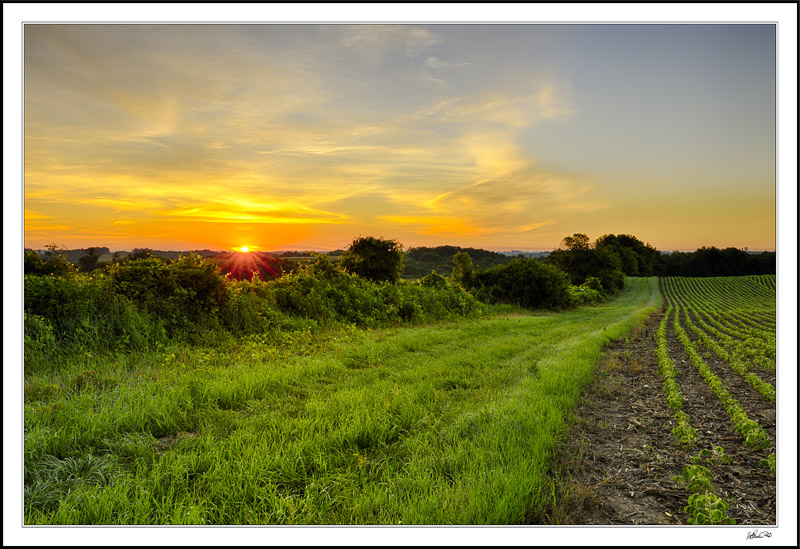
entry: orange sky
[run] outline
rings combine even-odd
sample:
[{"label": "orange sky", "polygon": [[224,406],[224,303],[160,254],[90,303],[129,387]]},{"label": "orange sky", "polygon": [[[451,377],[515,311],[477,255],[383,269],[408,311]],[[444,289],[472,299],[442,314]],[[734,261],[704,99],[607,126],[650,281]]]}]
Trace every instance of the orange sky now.
[{"label": "orange sky", "polygon": [[693,249],[706,245],[775,249],[776,238],[775,113],[775,25],[484,25],[25,25],[24,30],[24,246],[184,249],[231,249],[245,245],[257,250],[343,248],[359,234],[398,239],[405,247],[449,244],[503,250],[551,250],[567,235],[582,231],[594,239],[606,233],[631,233],[662,250]]}]

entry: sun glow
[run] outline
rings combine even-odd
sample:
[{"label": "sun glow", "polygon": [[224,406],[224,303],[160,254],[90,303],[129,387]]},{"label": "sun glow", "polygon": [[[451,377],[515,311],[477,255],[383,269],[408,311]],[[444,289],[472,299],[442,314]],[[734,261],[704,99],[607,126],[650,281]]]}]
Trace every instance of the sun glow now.
[{"label": "sun glow", "polygon": [[241,252],[249,252],[249,248],[246,246],[242,246],[240,249]]}]

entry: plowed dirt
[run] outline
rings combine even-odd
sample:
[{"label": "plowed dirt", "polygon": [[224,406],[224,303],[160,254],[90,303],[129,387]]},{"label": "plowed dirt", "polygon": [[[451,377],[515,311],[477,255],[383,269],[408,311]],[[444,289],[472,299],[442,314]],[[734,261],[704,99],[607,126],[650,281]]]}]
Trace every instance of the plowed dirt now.
[{"label": "plowed dirt", "polygon": [[677,380],[685,400],[684,408],[697,432],[699,441],[694,448],[683,447],[671,432],[676,423],[666,402],[656,356],[656,331],[663,314],[657,313],[627,341],[612,345],[598,364],[595,379],[584,392],[581,405],[573,412],[570,434],[560,443],[557,502],[548,512],[548,522],[556,524],[589,525],[634,525],[687,524],[688,514],[684,512],[689,493],[673,478],[698,455],[700,449],[721,446],[733,460],[731,464],[702,464],[711,470],[714,493],[729,504],[728,514],[739,525],[774,525],[776,521],[776,493],[775,478],[767,467],[759,462],[775,451],[775,406],[741,380],[720,361],[707,360],[716,371],[723,372],[730,391],[746,410],[772,437],[772,447],[756,452],[742,445],[742,436],[735,431],[729,415],[692,364],[670,326],[668,332],[669,353],[678,371]]}]

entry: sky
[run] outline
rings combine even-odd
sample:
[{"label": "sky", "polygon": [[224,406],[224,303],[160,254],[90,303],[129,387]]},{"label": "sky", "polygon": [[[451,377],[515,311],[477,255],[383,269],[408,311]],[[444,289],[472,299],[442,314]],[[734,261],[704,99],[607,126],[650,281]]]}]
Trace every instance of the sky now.
[{"label": "sky", "polygon": [[24,246],[185,249],[326,250],[346,247],[358,235],[397,239],[405,248],[449,244],[499,250],[552,250],[568,235],[632,234],[662,250],[693,250],[702,246],[776,249],[776,29],[774,24],[32,24],[24,25]]}]

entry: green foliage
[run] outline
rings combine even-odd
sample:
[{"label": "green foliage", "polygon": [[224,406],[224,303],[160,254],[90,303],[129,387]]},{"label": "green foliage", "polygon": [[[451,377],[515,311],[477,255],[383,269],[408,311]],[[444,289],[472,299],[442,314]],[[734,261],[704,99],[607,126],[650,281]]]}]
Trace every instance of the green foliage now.
[{"label": "green foliage", "polygon": [[469,255],[475,267],[483,269],[496,265],[508,263],[512,259],[508,255],[483,249],[469,248],[454,246],[439,246],[435,247],[419,247],[411,248],[404,254],[404,262],[403,277],[413,279],[421,278],[433,271],[441,273],[449,272],[453,265],[452,260],[454,255],[458,253],[465,253]]},{"label": "green foliage", "polygon": [[660,274],[660,264],[661,254],[654,247],[644,243],[634,236],[623,234],[618,235],[608,234],[602,236],[595,241],[595,248],[608,247],[620,256],[622,272],[627,276],[651,276]]},{"label": "green foliage", "polygon": [[447,288],[447,279],[443,276],[439,274],[434,271],[432,271],[420,280],[420,284],[425,287],[440,289],[444,289]]},{"label": "green foliage", "polygon": [[590,245],[588,237],[584,234],[578,233],[562,239],[562,245],[565,249],[554,250],[548,257],[546,261],[564,271],[569,275],[572,284],[578,286],[586,282],[589,277],[594,277],[600,280],[604,291],[611,293],[617,292],[623,287],[625,274],[619,253],[610,245],[594,246]]},{"label": "green foliage", "polygon": [[694,252],[680,252],[674,251],[659,258],[661,276],[701,277],[757,275],[776,274],[776,252],[749,253],[732,247],[721,249],[712,246],[699,248]]},{"label": "green foliage", "polygon": [[704,460],[708,463],[713,465],[726,464],[726,465],[732,463],[732,458],[724,453],[723,447],[719,446],[712,446],[711,450],[707,448],[702,449],[696,457],[692,458],[692,461],[696,464],[700,464]]},{"label": "green foliage", "polygon": [[773,476],[776,474],[776,453],[771,453],[767,459],[759,460],[759,465],[761,465],[769,468]]},{"label": "green foliage", "polygon": [[558,269],[535,259],[516,257],[506,265],[498,265],[475,273],[473,293],[477,298],[488,303],[506,303],[534,309],[565,309],[573,305],[568,275]]},{"label": "green foliage", "polygon": [[343,269],[350,273],[355,274],[374,282],[398,282],[403,266],[403,249],[401,244],[396,241],[368,236],[355,238],[349,247],[343,253],[339,263]]},{"label": "green foliage", "polygon": [[693,445],[697,439],[696,430],[691,426],[688,415],[682,410],[684,400],[677,382],[675,365],[668,353],[667,336],[667,327],[673,305],[669,305],[659,325],[656,336],[657,342],[657,348],[656,353],[658,361],[658,368],[664,380],[663,387],[668,405],[673,411],[673,416],[678,424],[672,431],[675,436],[680,443],[689,446]]},{"label": "green foliage", "polygon": [[250,281],[227,280],[212,262],[193,254],[169,262],[148,255],[109,266],[107,274],[52,276],[27,275],[25,279],[25,344],[26,372],[47,369],[71,356],[143,348],[149,345],[165,345],[170,340],[184,340],[207,345],[237,337],[260,334],[272,341],[284,341],[287,334],[339,325],[374,327],[409,322],[424,322],[479,314],[484,307],[459,287],[450,285],[439,275],[431,275],[422,283],[377,283],[339,269],[324,255],[279,279],[266,282],[257,277]]},{"label": "green foliage", "polygon": [[96,352],[107,352],[117,350],[141,350],[147,346],[166,341],[166,334],[162,320],[141,310],[128,298],[115,292],[110,279],[103,275],[76,275],[58,277],[26,275],[24,283],[25,339],[25,372],[52,368],[56,363],[53,357]]},{"label": "green foliage", "polygon": [[682,475],[673,477],[676,482],[685,482],[687,491],[691,493],[688,499],[688,504],[683,510],[690,515],[689,524],[701,525],[722,524],[735,524],[735,520],[727,516],[728,504],[713,493],[711,482],[711,474],[708,468],[698,464],[694,464],[683,468]]},{"label": "green foliage", "polygon": [[131,299],[144,310],[165,320],[172,335],[180,331],[191,331],[196,324],[213,319],[225,300],[225,279],[214,264],[195,254],[190,254],[174,261],[166,262],[151,256],[110,266],[109,275],[115,292]]},{"label": "green foliage", "polygon": [[453,265],[452,280],[457,284],[468,291],[475,287],[476,283],[475,273],[471,256],[466,252],[460,251],[453,255],[452,260]]},{"label": "green foliage", "polygon": [[573,303],[577,305],[595,305],[607,298],[607,294],[603,288],[600,280],[595,277],[588,277],[586,281],[579,286],[570,286],[570,298]]},{"label": "green foliage", "polygon": [[324,255],[315,262],[268,284],[267,297],[275,309],[289,315],[298,316],[324,323],[340,322],[360,326],[379,326],[399,322],[446,318],[453,315],[468,315],[476,313],[479,309],[478,303],[461,289],[446,284],[437,286],[433,277],[425,284],[394,284],[387,282],[376,283],[334,267]]},{"label": "green foliage", "polygon": [[586,234],[582,233],[577,233],[571,236],[567,236],[562,239],[562,245],[568,249],[569,251],[586,250],[590,249],[590,242],[589,238]]},{"label": "green foliage", "polygon": [[92,247],[87,249],[87,254],[83,256],[78,259],[79,269],[80,272],[88,273],[92,271],[98,267],[98,261],[101,254],[96,250],[98,249]]},{"label": "green foliage", "polygon": [[75,267],[67,260],[65,255],[54,245],[49,245],[43,257],[38,252],[31,250],[24,250],[24,274],[29,275],[46,276],[44,275],[63,276],[76,273]]},{"label": "green foliage", "polygon": [[689,524],[702,525],[736,525],[735,520],[727,515],[728,504],[722,499],[710,492],[692,494],[688,500],[688,504],[683,510],[692,517],[688,520]]},{"label": "green foliage", "polygon": [[712,491],[711,480],[711,474],[708,468],[698,464],[694,464],[683,468],[682,475],[676,475],[673,479],[677,482],[686,482],[686,490],[692,493],[698,493]]}]

